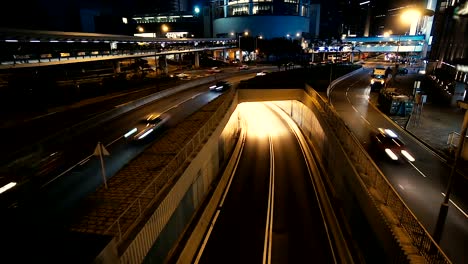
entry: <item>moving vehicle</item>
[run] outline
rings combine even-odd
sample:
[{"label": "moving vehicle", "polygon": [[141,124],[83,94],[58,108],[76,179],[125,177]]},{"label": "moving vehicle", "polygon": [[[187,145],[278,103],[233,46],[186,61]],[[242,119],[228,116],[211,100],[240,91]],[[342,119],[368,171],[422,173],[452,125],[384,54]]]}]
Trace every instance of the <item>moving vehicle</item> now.
[{"label": "moving vehicle", "polygon": [[124,137],[133,141],[140,141],[146,138],[162,127],[167,121],[169,116],[166,114],[151,114],[146,118],[140,121],[139,124],[127,132],[124,136]]},{"label": "moving vehicle", "polygon": [[257,76],[264,76],[268,74],[268,72],[263,70],[263,71],[258,72],[256,75]]},{"label": "moving vehicle", "polygon": [[229,89],[232,85],[230,82],[226,81],[218,81],[217,83],[209,87],[210,91],[214,91],[219,92]]},{"label": "moving vehicle", "polygon": [[208,72],[211,73],[218,73],[223,71],[219,68],[217,67],[213,67],[209,69]]},{"label": "moving vehicle", "polygon": [[371,143],[373,148],[383,154],[384,153],[389,158],[394,161],[398,161],[402,157],[406,158],[409,161],[414,163],[415,159],[408,151],[404,143],[394,131],[390,129],[386,128],[378,128],[378,132],[371,137]]},{"label": "moving vehicle", "polygon": [[245,70],[249,69],[249,66],[247,65],[241,65],[240,67],[239,65],[239,70]]},{"label": "moving vehicle", "polygon": [[385,81],[384,75],[373,75],[370,81],[371,91],[378,90],[383,87],[384,87]]},{"label": "moving vehicle", "polygon": [[408,69],[406,68],[398,68],[398,74],[402,75],[407,74],[408,74]]},{"label": "moving vehicle", "polygon": [[385,74],[386,69],[383,67],[375,67],[372,74],[375,75],[380,75],[384,76]]},{"label": "moving vehicle", "polygon": [[383,87],[384,87],[385,81],[386,69],[383,67],[375,67],[371,76],[370,84],[371,90],[371,91],[378,90]]},{"label": "moving vehicle", "polygon": [[190,77],[190,75],[185,73],[176,73],[175,76],[181,79],[186,79]]}]

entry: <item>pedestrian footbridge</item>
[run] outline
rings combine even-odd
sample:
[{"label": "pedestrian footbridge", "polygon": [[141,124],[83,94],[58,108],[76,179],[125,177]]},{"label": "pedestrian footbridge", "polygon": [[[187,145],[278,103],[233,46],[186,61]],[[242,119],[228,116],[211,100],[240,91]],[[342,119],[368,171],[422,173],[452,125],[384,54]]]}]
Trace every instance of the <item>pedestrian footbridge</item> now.
[{"label": "pedestrian footbridge", "polygon": [[424,35],[390,35],[392,36],[372,37],[348,37],[342,40],[343,43],[351,46],[355,51],[364,52],[368,52],[399,53],[420,53],[427,49],[427,42]]}]

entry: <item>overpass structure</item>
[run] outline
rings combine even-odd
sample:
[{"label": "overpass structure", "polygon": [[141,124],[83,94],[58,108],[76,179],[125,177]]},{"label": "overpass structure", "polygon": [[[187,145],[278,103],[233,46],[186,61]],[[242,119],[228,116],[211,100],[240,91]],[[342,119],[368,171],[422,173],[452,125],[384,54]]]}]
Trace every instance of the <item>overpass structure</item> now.
[{"label": "overpass structure", "polygon": [[346,45],[355,51],[365,52],[394,53],[420,53],[427,49],[427,45],[424,35],[391,35],[389,36],[361,37],[347,37],[342,40],[343,44]]},{"label": "overpass structure", "polygon": [[[396,263],[451,263],[447,257],[408,208],[337,114],[321,96],[307,85],[304,89],[241,89],[229,91],[194,117],[187,120],[177,137],[188,139],[183,142],[166,144],[162,141],[151,147],[111,179],[108,183],[111,188],[100,188],[87,200],[96,207],[88,209],[90,213],[77,218],[71,231],[93,234],[108,239],[107,245],[95,259],[101,263],[141,263],[151,256],[165,257],[172,252],[171,248],[181,241],[181,236],[187,236],[185,245],[175,257],[181,263],[191,262],[209,227],[211,217],[215,214],[218,202],[222,197],[223,190],[228,183],[226,175],[235,168],[228,154],[237,155],[239,133],[243,130],[236,108],[239,103],[253,101],[283,101],[278,104],[302,129],[309,145],[313,146],[314,155],[319,162],[327,194],[341,204],[341,209],[349,220],[355,217],[366,220],[365,228],[355,223],[350,226],[352,232],[373,238],[372,243],[376,243],[383,249],[385,261]],[[200,219],[194,227],[188,228],[194,214],[200,215]],[[207,186],[216,185],[213,191]],[[343,260],[339,263],[352,263]],[[133,178],[135,184],[129,182]]]},{"label": "overpass structure", "polygon": [[1,28],[0,33],[0,69],[34,67],[105,60],[119,60],[133,58],[141,58],[151,56],[162,56],[186,53],[196,53],[207,51],[223,51],[237,47],[236,39],[228,38],[159,38],[119,35],[73,32],[42,31]]}]

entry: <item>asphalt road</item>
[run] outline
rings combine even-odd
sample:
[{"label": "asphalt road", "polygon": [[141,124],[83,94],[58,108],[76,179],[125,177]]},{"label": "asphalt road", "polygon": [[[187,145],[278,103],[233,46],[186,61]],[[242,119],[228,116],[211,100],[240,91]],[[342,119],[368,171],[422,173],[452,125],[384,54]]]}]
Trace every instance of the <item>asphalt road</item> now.
[{"label": "asphalt road", "polygon": [[313,187],[308,168],[297,139],[285,121],[262,103],[245,103],[238,106],[242,116],[246,119],[247,133],[246,142],[227,194],[219,206],[219,214],[203,251],[199,254],[198,263],[334,263],[333,255]]},{"label": "asphalt road", "polygon": [[[47,249],[55,246],[63,249],[60,241],[65,241],[69,234],[65,228],[76,204],[103,184],[100,159],[92,154],[98,141],[102,142],[111,155],[104,157],[107,180],[111,177],[130,161],[170,128],[217,97],[222,93],[209,92],[209,85],[202,85],[161,99],[153,103],[146,105],[119,117],[86,130],[71,139],[66,136],[58,137],[56,146],[65,153],[68,160],[73,164],[53,178],[39,184],[35,182],[22,184],[5,193],[1,194],[0,199],[2,203],[0,225],[5,228],[1,241],[9,244],[8,250],[16,253],[26,248],[37,254],[37,259]],[[171,117],[164,128],[156,132],[149,140],[136,144],[125,139],[123,135],[141,120],[154,113],[166,113]],[[241,76],[233,77],[226,79],[235,83],[244,78],[251,78],[255,73],[248,73]]]},{"label": "asphalt road", "polygon": [[[398,134],[416,159],[413,163],[403,159],[397,162],[390,161],[384,156],[377,156],[373,155],[374,161],[391,183],[395,189],[430,234],[433,234],[448,177],[451,169],[445,160],[429,149],[370,104],[368,98],[370,90],[369,83],[371,69],[364,68],[355,75],[340,82],[333,90],[331,94],[331,101],[334,108],[361,143],[370,153],[374,153],[369,144],[372,131],[380,127],[393,129]],[[465,246],[468,242],[468,215],[464,212],[468,212],[467,182],[462,180],[456,184],[451,197],[452,203],[447,217],[443,235],[440,245],[444,251],[454,263],[468,263],[468,256],[465,252]],[[455,175],[459,180],[464,178],[460,175]]]}]

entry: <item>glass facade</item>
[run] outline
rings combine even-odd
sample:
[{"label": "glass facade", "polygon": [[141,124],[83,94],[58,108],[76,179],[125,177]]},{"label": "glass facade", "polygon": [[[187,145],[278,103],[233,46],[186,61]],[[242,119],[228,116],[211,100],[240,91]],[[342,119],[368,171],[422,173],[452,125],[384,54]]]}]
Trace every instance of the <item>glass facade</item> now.
[{"label": "glass facade", "polygon": [[216,0],[213,1],[215,18],[223,18],[239,16],[271,15],[287,15],[309,17],[310,4],[310,0]]}]

